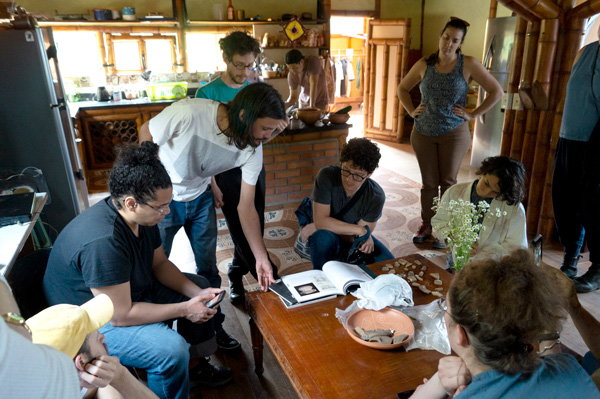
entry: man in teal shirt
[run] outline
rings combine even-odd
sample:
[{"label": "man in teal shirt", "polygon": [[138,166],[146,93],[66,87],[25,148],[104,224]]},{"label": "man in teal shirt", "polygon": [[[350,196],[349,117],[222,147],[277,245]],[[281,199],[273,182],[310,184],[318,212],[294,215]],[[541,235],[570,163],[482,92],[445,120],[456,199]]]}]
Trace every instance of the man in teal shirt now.
[{"label": "man in teal shirt", "polygon": [[[245,274],[249,272],[256,278],[256,261],[249,244],[244,235],[237,210],[239,199],[242,174],[239,167],[222,173],[212,178],[211,187],[214,197],[215,206],[222,209],[235,247],[233,260],[228,270],[230,293],[230,301],[234,304],[242,304],[245,292],[242,279]],[[233,31],[219,41],[220,46],[223,53],[223,59],[227,66],[226,72],[214,80],[198,89],[195,98],[205,98],[226,103],[232,100],[241,89],[251,83],[247,81],[256,65],[256,59],[261,50],[257,40],[244,31]],[[261,231],[264,230],[265,186],[265,170],[264,165],[255,188],[255,206],[260,219]],[[273,271],[274,279],[278,278],[276,265],[269,258]],[[276,131],[280,132],[285,126]]]}]

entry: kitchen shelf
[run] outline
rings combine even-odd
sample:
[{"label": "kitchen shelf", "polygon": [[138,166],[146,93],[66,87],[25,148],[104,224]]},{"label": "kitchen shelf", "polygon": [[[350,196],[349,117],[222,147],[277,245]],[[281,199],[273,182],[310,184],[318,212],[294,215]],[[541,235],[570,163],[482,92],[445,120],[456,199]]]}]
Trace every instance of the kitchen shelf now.
[{"label": "kitchen shelf", "polygon": [[135,21],[113,20],[100,21],[92,20],[64,20],[62,21],[38,21],[38,24],[42,27],[50,26],[51,27],[80,27],[84,26],[91,27],[140,27],[144,26],[163,27],[174,27],[178,26],[178,22],[173,20],[165,21],[155,20],[157,21]]},{"label": "kitchen shelf", "polygon": [[[215,20],[188,20],[185,25],[192,26],[241,26],[264,25],[280,25],[288,21],[276,20],[269,21],[263,20],[256,20],[252,21],[248,20],[240,21],[233,21],[225,20],[227,21]],[[304,25],[323,24],[327,22],[326,20],[306,20],[300,22]]]}]

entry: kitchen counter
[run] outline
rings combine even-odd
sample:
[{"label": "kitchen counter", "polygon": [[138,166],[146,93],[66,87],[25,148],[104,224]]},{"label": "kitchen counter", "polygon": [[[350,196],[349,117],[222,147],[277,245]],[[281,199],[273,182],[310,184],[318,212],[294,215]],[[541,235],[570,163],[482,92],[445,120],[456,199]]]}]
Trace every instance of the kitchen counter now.
[{"label": "kitchen counter", "polygon": [[130,100],[124,99],[117,101],[90,101],[68,102],[69,111],[71,117],[75,118],[80,109],[88,109],[111,108],[119,108],[136,107],[150,105],[167,105],[179,100],[178,99],[160,100],[151,100],[146,97],[144,98],[132,99]]}]

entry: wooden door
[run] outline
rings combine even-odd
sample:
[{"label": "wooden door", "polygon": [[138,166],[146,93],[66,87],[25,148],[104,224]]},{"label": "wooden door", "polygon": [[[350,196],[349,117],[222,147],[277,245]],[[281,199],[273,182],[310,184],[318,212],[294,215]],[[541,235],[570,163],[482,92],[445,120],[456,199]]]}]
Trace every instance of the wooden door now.
[{"label": "wooden door", "polygon": [[365,65],[364,131],[365,137],[395,142],[400,142],[404,135],[404,121],[405,111],[396,94],[397,88],[401,80],[408,71],[408,58],[410,43],[410,31],[411,19],[396,19],[392,20],[370,20],[367,35],[367,53]]}]

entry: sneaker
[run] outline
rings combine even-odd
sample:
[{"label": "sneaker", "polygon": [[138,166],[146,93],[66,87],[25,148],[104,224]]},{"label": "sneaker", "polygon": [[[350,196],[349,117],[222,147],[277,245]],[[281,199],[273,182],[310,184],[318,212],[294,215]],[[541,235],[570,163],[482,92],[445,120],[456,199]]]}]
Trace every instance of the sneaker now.
[{"label": "sneaker", "polygon": [[432,228],[431,225],[422,224],[417,231],[413,236],[413,243],[417,243],[418,244],[422,243],[430,236],[432,232]]},{"label": "sneaker", "polygon": [[241,345],[239,341],[230,335],[221,327],[216,329],[216,341],[217,345],[220,349],[227,350],[232,350],[237,349]]},{"label": "sneaker", "polygon": [[199,364],[195,366],[189,371],[190,377],[190,384],[192,388],[198,385],[202,385],[210,387],[218,387],[228,384],[232,379],[232,370],[226,367],[212,365],[207,358],[201,358]]},{"label": "sneaker", "polygon": [[588,271],[583,275],[574,279],[574,286],[577,293],[585,293],[594,291],[600,289],[600,264],[592,263]]},{"label": "sneaker", "polygon": [[560,269],[567,278],[573,279],[578,276],[577,275],[577,266],[578,260],[583,257],[580,255],[576,257],[569,257],[565,255],[563,262],[563,263],[560,268]]},{"label": "sneaker", "polygon": [[435,249],[446,249],[446,245],[444,241],[441,241],[436,238],[435,238],[432,244],[432,247]]}]

